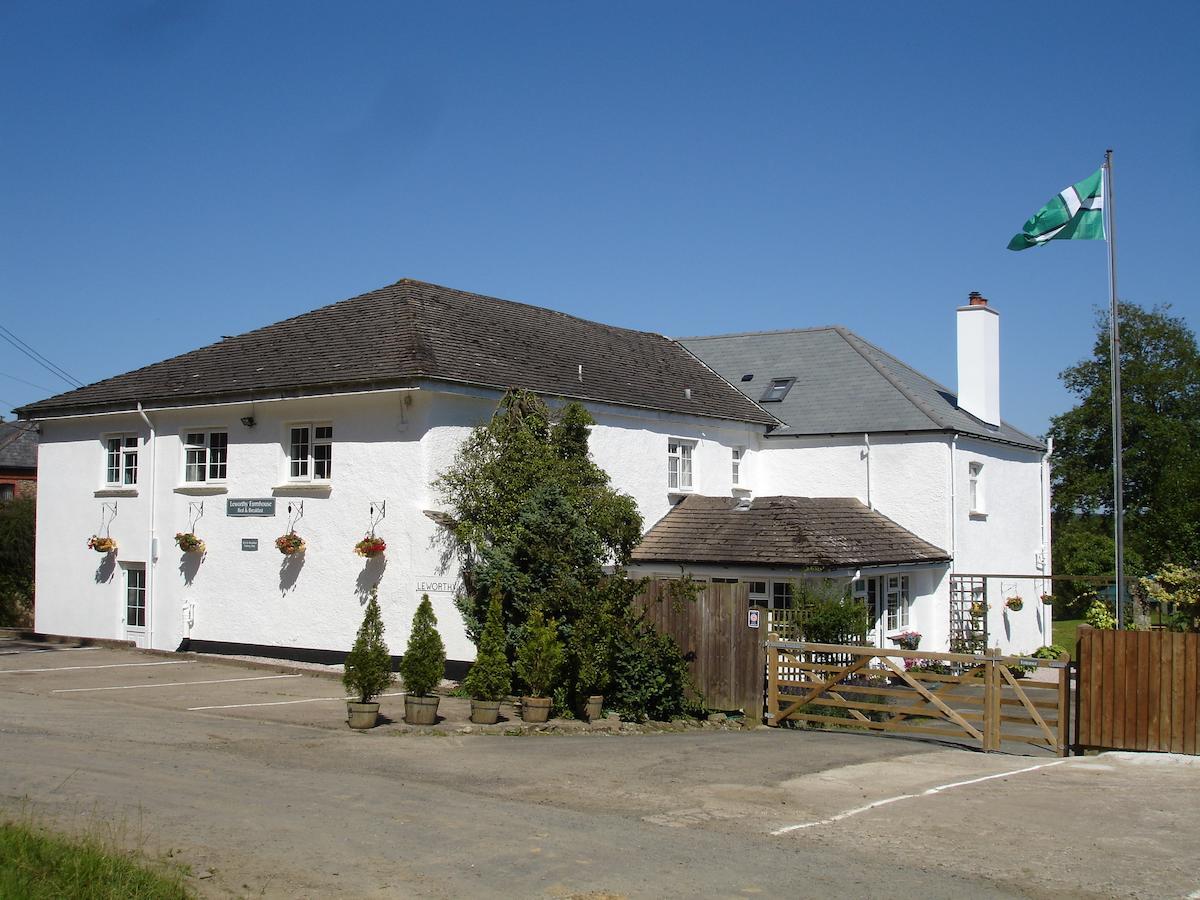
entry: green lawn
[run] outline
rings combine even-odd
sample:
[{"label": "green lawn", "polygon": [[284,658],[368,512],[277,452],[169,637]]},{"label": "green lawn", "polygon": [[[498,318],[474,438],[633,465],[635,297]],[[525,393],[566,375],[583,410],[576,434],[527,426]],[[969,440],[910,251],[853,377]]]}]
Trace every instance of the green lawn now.
[{"label": "green lawn", "polygon": [[1076,636],[1079,625],[1083,623],[1083,618],[1061,620],[1054,618],[1052,625],[1052,642],[1057,645],[1067,650],[1073,655],[1075,651],[1077,638]]},{"label": "green lawn", "polygon": [[25,824],[0,822],[0,897],[54,900],[61,898],[81,898],[85,900],[116,900],[120,898],[136,898],[140,900],[182,900],[190,896],[180,871],[151,864],[90,838],[76,839]]}]

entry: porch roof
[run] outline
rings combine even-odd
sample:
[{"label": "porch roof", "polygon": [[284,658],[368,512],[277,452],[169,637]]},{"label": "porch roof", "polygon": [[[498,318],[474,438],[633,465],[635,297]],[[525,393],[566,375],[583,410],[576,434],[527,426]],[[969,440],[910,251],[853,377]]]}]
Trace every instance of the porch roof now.
[{"label": "porch roof", "polygon": [[890,565],[949,562],[950,555],[854,498],[815,498],[791,496],[760,497],[747,504],[737,498],[690,495],[683,500],[649,530],[631,556],[633,563],[712,564],[835,569]]}]

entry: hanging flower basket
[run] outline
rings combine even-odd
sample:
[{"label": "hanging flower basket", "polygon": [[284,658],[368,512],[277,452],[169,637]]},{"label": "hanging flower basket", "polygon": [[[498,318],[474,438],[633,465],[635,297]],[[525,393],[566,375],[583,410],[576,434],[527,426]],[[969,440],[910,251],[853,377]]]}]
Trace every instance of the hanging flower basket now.
[{"label": "hanging flower basket", "polygon": [[193,533],[176,533],[175,540],[181,551],[185,553],[197,553],[203,555],[206,551],[206,546],[204,542]]},{"label": "hanging flower basket", "polygon": [[386,549],[386,543],[382,538],[369,534],[354,545],[354,552],[358,555],[367,558],[373,558],[382,555]]},{"label": "hanging flower basket", "polygon": [[278,550],[283,554],[288,556],[301,554],[305,552],[306,548],[306,544],[302,538],[294,532],[290,532],[275,539],[275,544]]},{"label": "hanging flower basket", "polygon": [[1006,598],[1005,605],[1008,610],[1015,612],[1019,611],[1023,608],[1024,602],[1022,598],[1018,596]]},{"label": "hanging flower basket", "polygon": [[970,605],[970,616],[975,619],[980,619],[984,617],[988,610],[988,604],[984,601],[973,601]]},{"label": "hanging flower basket", "polygon": [[1054,596],[1049,593],[1043,593],[1040,598],[1043,603],[1048,606],[1053,605],[1054,600]]},{"label": "hanging flower basket", "polygon": [[903,650],[915,651],[918,649],[922,636],[920,632],[912,631],[905,631],[890,638],[890,640]]},{"label": "hanging flower basket", "polygon": [[105,536],[93,535],[89,539],[87,544],[88,548],[102,554],[114,553],[117,549],[117,542],[110,537]]}]

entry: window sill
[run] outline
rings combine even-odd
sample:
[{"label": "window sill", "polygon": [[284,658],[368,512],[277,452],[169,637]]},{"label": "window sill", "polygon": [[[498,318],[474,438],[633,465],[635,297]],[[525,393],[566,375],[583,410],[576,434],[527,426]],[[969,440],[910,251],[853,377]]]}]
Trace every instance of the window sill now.
[{"label": "window sill", "polygon": [[974,511],[969,512],[969,519],[973,521],[985,521],[988,519],[988,515],[986,513]]},{"label": "window sill", "polygon": [[106,488],[94,491],[94,497],[100,498],[111,497],[138,497],[138,488]]},{"label": "window sill", "polygon": [[272,488],[272,495],[277,496],[299,496],[326,497],[331,494],[332,488],[331,483],[308,483],[299,482],[277,485]]},{"label": "window sill", "polygon": [[695,492],[691,489],[669,489],[667,495],[669,502],[673,504],[677,504],[687,497]]},{"label": "window sill", "polygon": [[221,485],[206,485],[197,484],[193,485],[180,485],[173,489],[175,493],[192,496],[208,496],[228,493],[228,487]]},{"label": "window sill", "polygon": [[731,494],[734,496],[749,496],[753,494],[753,488],[746,485],[734,485],[731,489]]}]

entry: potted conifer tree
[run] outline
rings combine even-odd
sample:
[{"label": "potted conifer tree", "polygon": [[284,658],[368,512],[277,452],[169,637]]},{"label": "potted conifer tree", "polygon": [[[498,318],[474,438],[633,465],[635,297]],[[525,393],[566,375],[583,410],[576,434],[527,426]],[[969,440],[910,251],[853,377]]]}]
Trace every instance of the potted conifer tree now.
[{"label": "potted conifer tree", "polygon": [[345,661],[344,667],[343,684],[358,699],[347,701],[349,727],[356,729],[367,729],[375,726],[379,708],[377,698],[392,681],[391,658],[388,648],[383,638],[384,627],[377,598],[377,590],[372,588],[364,613],[364,617],[353,646]]},{"label": "potted conifer tree", "polygon": [[477,724],[495,724],[498,720],[500,703],[511,690],[511,672],[505,653],[505,634],[501,601],[498,593],[493,593],[490,602],[486,622],[478,644],[476,660],[462,683],[471,695],[471,721]]},{"label": "potted conifer tree", "polygon": [[562,663],[563,651],[554,621],[545,619],[540,609],[534,609],[526,622],[526,635],[517,652],[516,667],[518,675],[528,688],[529,695],[522,697],[522,719],[532,723],[542,723],[548,720],[552,702],[548,695],[554,684]]},{"label": "potted conifer tree", "polygon": [[436,618],[428,595],[424,594],[414,616],[406,651],[400,663],[400,673],[405,689],[405,719],[409,724],[422,725],[431,725],[436,723],[439,698],[433,691],[442,678],[445,662],[445,650],[443,642],[436,628]]}]

